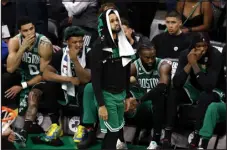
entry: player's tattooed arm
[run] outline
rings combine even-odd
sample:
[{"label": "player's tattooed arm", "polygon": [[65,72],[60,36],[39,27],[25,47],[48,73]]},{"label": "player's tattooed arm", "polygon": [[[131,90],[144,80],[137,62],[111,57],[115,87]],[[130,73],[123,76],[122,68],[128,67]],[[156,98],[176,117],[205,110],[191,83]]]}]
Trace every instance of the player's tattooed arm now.
[{"label": "player's tattooed arm", "polygon": [[44,70],[47,66],[51,60],[52,59],[53,47],[51,42],[46,38],[42,39],[44,40],[41,40],[39,47],[40,63],[40,72],[43,72]]},{"label": "player's tattooed arm", "polygon": [[33,89],[29,92],[28,99],[28,108],[25,115],[25,120],[33,121],[35,120],[38,109],[39,100],[40,100],[42,93],[43,92],[37,89]]},{"label": "player's tattooed arm", "polygon": [[48,40],[42,40],[40,43],[38,49],[39,47],[40,63],[40,74],[31,79],[32,80],[27,81],[27,85],[30,86],[35,85],[37,83],[41,82],[43,79],[41,74],[42,74],[45,68],[49,63],[52,57],[52,52],[53,48],[51,42]]}]

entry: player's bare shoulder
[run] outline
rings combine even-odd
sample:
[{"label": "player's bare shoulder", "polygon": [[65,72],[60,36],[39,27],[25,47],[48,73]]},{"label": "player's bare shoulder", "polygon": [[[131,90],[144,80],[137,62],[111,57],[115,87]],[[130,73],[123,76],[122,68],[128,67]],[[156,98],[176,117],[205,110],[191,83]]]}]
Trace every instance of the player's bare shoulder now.
[{"label": "player's bare shoulder", "polygon": [[10,38],[8,45],[9,52],[13,51],[16,52],[19,50],[20,46],[19,41],[20,43],[19,37],[17,36],[13,36],[15,37]]},{"label": "player's bare shoulder", "polygon": [[39,41],[38,48],[38,52],[41,58],[45,59],[46,60],[50,60],[52,56],[53,48],[51,41],[45,36],[42,36]]},{"label": "player's bare shoulder", "polygon": [[40,39],[38,46],[39,52],[39,54],[45,53],[45,51],[52,51],[53,49],[53,47],[51,42],[46,36],[42,36]]}]

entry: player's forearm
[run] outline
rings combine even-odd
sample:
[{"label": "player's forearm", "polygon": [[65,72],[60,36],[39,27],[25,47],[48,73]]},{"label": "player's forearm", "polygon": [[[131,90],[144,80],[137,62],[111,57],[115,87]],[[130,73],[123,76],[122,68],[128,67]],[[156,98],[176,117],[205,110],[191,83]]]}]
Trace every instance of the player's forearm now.
[{"label": "player's forearm", "polygon": [[73,62],[75,66],[74,68],[76,72],[76,74],[82,84],[84,84],[88,83],[91,79],[91,73],[87,70],[84,69],[81,65],[78,60],[77,60],[73,61]]},{"label": "player's forearm", "polygon": [[30,80],[28,81],[27,82],[28,87],[31,86],[32,86],[42,81],[42,76],[40,75],[38,75],[36,76]]},{"label": "player's forearm", "polygon": [[68,77],[59,75],[53,72],[49,72],[45,71],[43,74],[43,78],[44,80],[49,81],[61,83],[69,83],[70,82],[70,78]]},{"label": "player's forearm", "polygon": [[23,58],[24,49],[22,46],[17,52],[15,56],[11,57],[11,56],[8,57],[7,64],[7,70],[9,73],[13,73],[19,66],[21,64],[22,56]]}]

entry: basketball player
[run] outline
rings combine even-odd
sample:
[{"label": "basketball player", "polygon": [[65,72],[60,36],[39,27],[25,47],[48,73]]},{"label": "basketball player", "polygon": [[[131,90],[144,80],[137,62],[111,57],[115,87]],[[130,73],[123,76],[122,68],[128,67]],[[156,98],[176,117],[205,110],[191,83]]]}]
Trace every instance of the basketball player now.
[{"label": "basketball player", "polygon": [[24,116],[25,114],[25,121],[24,128],[16,135],[20,135],[18,142],[24,146],[26,142],[27,135],[27,131],[30,127],[35,119],[37,111],[38,105],[38,101],[34,101],[34,97],[39,93],[33,86],[42,81],[42,74],[45,68],[50,61],[52,56],[52,50],[53,50],[51,42],[44,36],[35,32],[35,26],[28,17],[22,17],[18,22],[19,34],[12,38],[9,42],[9,54],[7,60],[7,70],[10,74],[3,75],[3,93],[5,94],[3,100],[6,105],[14,103],[15,105],[16,101],[11,100],[18,96],[19,96],[20,100],[19,109],[19,115]]},{"label": "basketball player", "polygon": [[[135,54],[134,50],[128,41],[122,29],[121,21],[119,15],[117,11],[112,9],[108,9],[99,16],[98,24],[99,37],[95,43],[93,49],[91,50],[92,54],[91,68],[92,84],[94,91],[98,109],[99,118],[100,120],[101,132],[106,133],[102,146],[102,149],[116,149],[116,144],[120,133],[123,138],[124,114],[124,108],[127,112],[130,106],[130,102],[135,101],[135,99],[130,98],[128,94],[129,92],[130,70],[130,66],[131,56]],[[124,99],[125,103],[126,107],[124,107]]]},{"label": "basketball player", "polygon": [[[129,117],[135,117],[138,125],[142,123],[145,124],[149,121],[142,119],[144,118],[148,119],[151,114],[153,121],[154,131],[154,135],[152,140],[149,145],[148,149],[156,149],[160,142],[160,137],[163,123],[164,113],[164,107],[167,91],[168,86],[170,82],[171,68],[171,62],[156,57],[156,50],[153,44],[149,41],[144,41],[139,48],[139,56],[140,58],[135,61],[131,66],[131,75],[136,78],[137,86],[132,86],[130,90],[132,95],[137,99],[140,100],[140,104],[135,112],[131,112],[126,115]],[[135,80],[131,80],[131,82],[135,82]]]},{"label": "basketball player", "polygon": [[[60,51],[54,54],[51,63],[47,67],[44,72],[43,76],[49,86],[53,82],[55,82],[55,86],[53,87],[52,91],[56,96],[52,97],[55,101],[60,100],[66,105],[70,102],[75,101],[80,98],[83,99],[79,96],[83,93],[83,88],[91,79],[91,75],[89,67],[89,54],[91,53],[86,53],[84,42],[85,31],[79,27],[75,26],[67,28],[64,35],[67,42],[67,47]],[[52,115],[52,124],[47,134],[41,139],[47,142],[53,140],[57,138],[61,135],[62,131],[58,120],[59,118],[58,112],[54,111]],[[63,74],[62,70],[71,70],[71,76],[69,75]],[[71,86],[67,86],[67,90],[61,86],[66,84]],[[67,66],[68,63],[63,62],[66,60],[70,63],[70,66]],[[48,105],[49,109],[52,108]],[[74,138],[75,141],[75,135]]]},{"label": "basketball player", "polygon": [[[175,76],[174,75],[173,82],[174,88],[170,92],[167,102],[167,125],[165,129],[165,137],[163,141],[163,148],[168,149],[171,145],[171,139],[172,129],[175,122],[175,119],[177,115],[177,105],[181,102],[188,104],[193,104],[198,103],[198,107],[196,119],[198,123],[202,120],[206,110],[208,106],[211,102],[215,102],[216,100],[220,101],[219,98],[214,97],[220,97],[221,93],[219,96],[220,91],[215,89],[217,87],[218,77],[221,70],[222,62],[222,57],[220,52],[215,48],[210,45],[209,38],[202,33],[194,33],[193,36],[192,43],[189,49],[181,52],[178,65]],[[196,128],[201,125],[197,124],[195,128]],[[198,130],[201,128],[200,126]]]}]

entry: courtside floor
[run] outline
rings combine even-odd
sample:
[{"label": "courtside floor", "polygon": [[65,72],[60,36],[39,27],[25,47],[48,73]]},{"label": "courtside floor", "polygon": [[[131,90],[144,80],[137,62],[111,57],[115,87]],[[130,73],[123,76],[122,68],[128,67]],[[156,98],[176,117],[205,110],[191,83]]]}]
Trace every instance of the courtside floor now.
[{"label": "courtside floor", "polygon": [[[64,144],[63,146],[57,146],[59,147],[44,145],[37,145],[33,144],[33,143],[30,138],[28,138],[27,145],[27,146],[28,147],[24,148],[23,149],[31,150],[32,149],[48,150],[46,149],[50,150],[57,149],[55,150],[60,150],[60,149],[62,150],[67,149],[65,150],[77,149],[77,147],[72,138],[74,136],[65,136],[61,138],[61,139]],[[142,149],[144,150],[148,147],[143,146],[139,146],[128,144],[128,149],[138,150],[142,150]],[[101,141],[98,141],[96,145],[95,145],[88,149],[91,149],[89,150],[101,149]],[[35,135],[37,134],[33,134],[29,135],[29,137],[37,136]],[[22,149],[22,148],[19,148],[16,144],[14,145],[18,148],[16,149]]]}]

